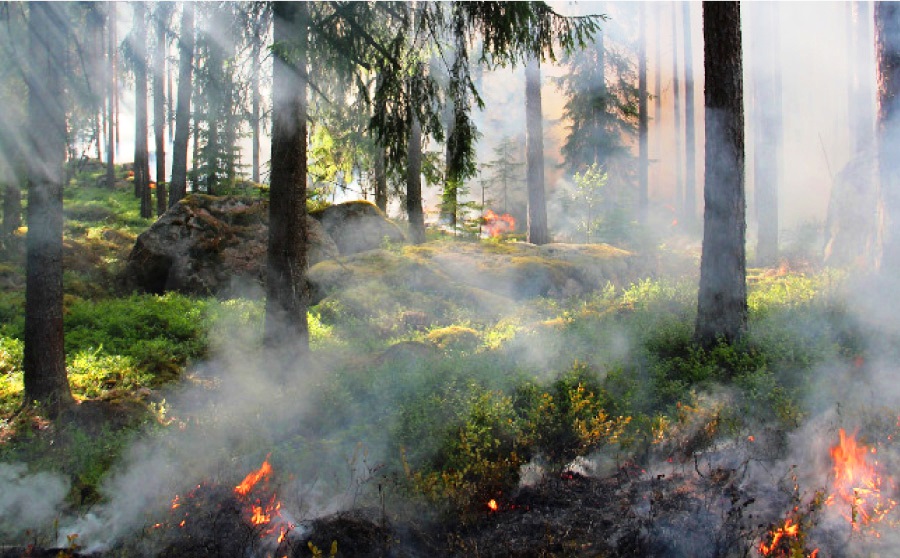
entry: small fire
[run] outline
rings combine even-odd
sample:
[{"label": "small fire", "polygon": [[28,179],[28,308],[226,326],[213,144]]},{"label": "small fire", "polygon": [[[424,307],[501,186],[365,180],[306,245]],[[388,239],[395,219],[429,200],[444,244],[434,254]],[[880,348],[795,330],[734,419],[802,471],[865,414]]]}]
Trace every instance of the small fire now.
[{"label": "small fire", "polygon": [[242,496],[247,496],[252,489],[262,480],[268,480],[272,472],[272,468],[268,461],[269,457],[268,455],[260,467],[260,468],[248,474],[239,485],[234,488],[235,493]]},{"label": "small fire", "polygon": [[834,493],[825,502],[829,505],[840,505],[842,509],[841,514],[851,523],[853,530],[880,522],[893,511],[897,504],[888,494],[893,492],[894,482],[890,476],[881,477],[877,460],[873,456],[871,464],[868,457],[877,455],[877,449],[858,442],[854,435],[848,435],[842,428],[839,432],[839,443],[831,448],[830,452],[833,463],[834,479]]},{"label": "small fire", "polygon": [[495,499],[491,499],[491,500],[487,502],[487,506],[490,511],[494,512],[498,511],[499,507],[498,503]]},{"label": "small fire", "polygon": [[286,521],[281,516],[281,504],[274,492],[265,504],[262,498],[251,500],[250,495],[260,482],[268,483],[272,473],[272,469],[268,455],[258,470],[250,472],[234,489],[234,493],[243,499],[248,501],[248,520],[250,524],[263,528],[261,536],[267,536],[279,532],[278,539],[279,544],[284,540],[289,532],[295,528],[294,524]]},{"label": "small fire", "polygon": [[[795,552],[801,552],[795,547],[803,545],[800,539],[800,525],[791,518],[787,518],[782,526],[776,528],[767,532],[771,542],[767,545],[764,539],[759,543],[758,550],[761,556],[782,557],[793,557],[799,555]],[[815,549],[805,557],[807,558],[817,558],[819,550]]]},{"label": "small fire", "polygon": [[487,210],[484,214],[483,218],[484,224],[484,230],[487,235],[495,238],[511,232],[515,231],[516,223],[515,218],[508,214],[499,215],[491,210]]}]

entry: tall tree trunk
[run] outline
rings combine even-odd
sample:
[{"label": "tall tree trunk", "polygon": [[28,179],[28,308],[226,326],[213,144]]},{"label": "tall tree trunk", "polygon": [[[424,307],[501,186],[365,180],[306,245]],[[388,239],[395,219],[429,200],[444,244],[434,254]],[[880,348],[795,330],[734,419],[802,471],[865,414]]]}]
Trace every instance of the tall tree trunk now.
[{"label": "tall tree trunk", "polygon": [[458,177],[460,173],[456,163],[456,156],[453,151],[455,143],[453,135],[456,131],[453,122],[453,108],[449,110],[448,122],[447,141],[445,152],[445,181],[442,194],[440,221],[445,224],[455,231],[457,223],[458,183]]},{"label": "tall tree trunk", "polygon": [[677,20],[677,3],[672,3],[672,13],[673,87],[674,132],[675,138],[675,183],[676,187],[675,206],[676,218],[681,219],[684,212],[684,184],[682,174],[682,153],[683,149],[682,140],[681,105],[681,91],[679,77],[678,45]]},{"label": "tall tree trunk", "polygon": [[879,171],[881,182],[881,202],[883,209],[881,270],[884,275],[896,278],[900,269],[900,159],[897,155],[900,151],[900,3],[888,2],[876,2],[874,11],[876,42],[877,86],[878,113],[877,118],[878,137]]},{"label": "tall tree trunk", "polygon": [[170,143],[174,142],[175,114],[174,104],[175,100],[173,82],[174,84],[174,74],[172,64],[167,64],[167,75],[166,84],[167,90],[166,94],[167,106],[166,110],[168,123],[168,140]]},{"label": "tall tree trunk", "polygon": [[[235,92],[234,73],[230,64],[225,74],[225,79],[224,83],[225,87],[224,118],[225,127],[224,132],[224,141],[225,145],[224,152],[226,164],[226,181],[229,188],[233,187],[236,180],[237,172],[236,164],[237,156],[237,133],[240,123],[236,122],[235,113]],[[231,52],[231,57],[235,54]]]},{"label": "tall tree trunk", "polygon": [[154,58],[153,89],[154,129],[156,156],[156,181],[157,215],[162,215],[165,211],[167,206],[166,193],[166,181],[165,130],[166,116],[165,112],[166,38],[166,30],[170,5],[165,3],[159,3],[156,9],[156,36],[157,44]]},{"label": "tall tree trunk", "polygon": [[115,185],[115,131],[116,73],[116,6],[115,2],[109,1],[107,5],[108,9],[108,46],[107,53],[108,57],[107,94],[108,109],[106,121],[108,134],[107,138],[106,183],[108,188],[112,189]]},{"label": "tall tree trunk", "polygon": [[146,22],[146,5],[142,2],[135,2],[133,6],[134,12],[134,21],[131,36],[134,53],[135,93],[135,143],[134,166],[134,182],[135,196],[140,199],[140,213],[142,217],[149,218],[153,216],[151,194],[149,186],[148,119],[148,99],[146,34],[143,30]]},{"label": "tall tree trunk", "polygon": [[64,86],[67,18],[61,12],[67,4],[46,2],[31,2],[29,6],[30,65],[26,69],[28,89],[28,111],[31,145],[27,214],[28,220],[26,268],[25,318],[23,364],[24,378],[24,401],[28,404],[35,401],[45,404],[51,416],[55,416],[73,402],[67,379],[64,348],[63,311],[63,204],[62,199],[66,145],[66,110],[64,98]]},{"label": "tall tree trunk", "polygon": [[174,205],[186,195],[187,177],[187,157],[191,115],[192,72],[194,52],[194,4],[186,1],[183,5],[183,17],[181,27],[178,90],[178,95],[175,130],[175,137],[173,143],[172,179],[170,187],[170,205]]},{"label": "tall tree trunk", "polygon": [[145,11],[147,6],[142,2],[135,2],[133,6],[134,12],[134,20],[131,35],[134,52],[135,94],[135,143],[134,166],[134,186],[135,196],[140,199],[140,215],[145,218],[149,218],[153,216],[151,194],[149,186],[148,119],[148,100],[146,34],[143,30],[146,22]]},{"label": "tall tree trunk", "polygon": [[535,57],[528,57],[525,68],[526,154],[526,176],[528,196],[527,213],[527,242],[540,245],[550,242],[547,219],[544,184],[543,116],[542,111],[540,61]]},{"label": "tall tree trunk", "polygon": [[739,2],[703,2],[705,97],[705,147],[704,226],[695,338],[701,346],[711,347],[720,339],[730,343],[738,339],[746,329],[748,310],[747,306],[745,236],[746,231],[744,181],[744,129],[740,6]]},{"label": "tall tree trunk", "polygon": [[776,2],[753,4],[749,9],[755,11],[756,28],[766,39],[758,50],[761,55],[756,73],[757,81],[754,88],[755,102],[755,137],[754,174],[758,235],[756,252],[757,266],[768,266],[776,264],[779,257],[778,247],[779,235],[778,192],[780,180],[782,120],[782,100],[780,66],[780,35]]},{"label": "tall tree trunk", "polygon": [[307,317],[308,297],[306,278],[308,264],[307,251],[306,195],[307,177],[307,59],[309,18],[308,5],[303,2],[276,2],[274,6],[275,25],[274,44],[289,44],[293,48],[274,51],[273,101],[272,167],[269,212],[270,216],[266,292],[267,292],[264,341],[267,347],[284,351],[287,356],[302,356],[309,352],[309,337]]},{"label": "tall tree trunk", "polygon": [[191,180],[191,190],[195,192],[199,191],[199,182],[200,178],[199,173],[200,172],[199,167],[201,154],[200,143],[200,131],[201,125],[198,114],[194,113],[192,118],[193,124],[193,131],[192,154],[190,180]]},{"label": "tall tree trunk", "polygon": [[[657,161],[663,160],[662,121],[662,51],[661,47],[662,37],[661,31],[663,23],[663,2],[655,4],[656,10],[655,16],[656,22],[655,61],[654,105],[654,129],[655,141],[657,145]],[[663,179],[658,162],[656,167],[656,181],[658,189],[662,191]]]},{"label": "tall tree trunk", "polygon": [[386,162],[385,149],[378,145],[374,163],[375,187],[375,202],[377,207],[383,212],[387,212],[387,183]]},{"label": "tall tree trunk", "polygon": [[682,2],[682,16],[684,44],[683,48],[684,52],[685,92],[685,162],[684,213],[685,226],[689,230],[693,229],[696,219],[696,143],[694,93],[693,60],[690,2]]},{"label": "tall tree trunk", "polygon": [[421,180],[422,158],[422,132],[420,123],[413,110],[411,117],[411,123],[407,157],[407,189],[406,202],[409,227],[410,241],[414,244],[420,244],[425,242],[425,233],[424,216],[422,204],[422,187]]},{"label": "tall tree trunk", "polygon": [[608,94],[608,90],[605,78],[606,61],[605,46],[605,34],[603,30],[599,30],[596,35],[595,44],[597,51],[597,62],[599,69],[600,82],[598,85],[597,98],[597,102],[593,104],[592,111],[596,133],[594,162],[605,169],[607,158],[602,146],[609,103]]},{"label": "tall tree trunk", "polygon": [[251,80],[252,110],[251,119],[252,151],[252,181],[259,184],[260,178],[260,141],[261,99],[260,76],[260,68],[261,62],[260,57],[262,45],[262,40],[260,27],[261,23],[258,20],[254,29],[254,33],[252,45],[252,63]]},{"label": "tall tree trunk", "polygon": [[649,199],[648,169],[649,165],[648,152],[648,107],[646,37],[646,4],[641,3],[639,7],[639,51],[638,88],[639,99],[638,108],[638,128],[639,150],[638,173],[639,180],[638,193],[638,215],[640,223],[646,223],[648,215]]}]

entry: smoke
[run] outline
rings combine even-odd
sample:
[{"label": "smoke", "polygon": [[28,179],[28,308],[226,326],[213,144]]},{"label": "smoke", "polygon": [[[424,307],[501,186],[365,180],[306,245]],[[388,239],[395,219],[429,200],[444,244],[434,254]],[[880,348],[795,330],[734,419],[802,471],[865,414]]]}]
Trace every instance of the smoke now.
[{"label": "smoke", "polygon": [[41,533],[49,532],[53,521],[58,516],[69,487],[68,481],[59,475],[43,472],[29,474],[25,464],[0,463],[0,535],[8,537],[18,537],[28,532],[36,538]]}]

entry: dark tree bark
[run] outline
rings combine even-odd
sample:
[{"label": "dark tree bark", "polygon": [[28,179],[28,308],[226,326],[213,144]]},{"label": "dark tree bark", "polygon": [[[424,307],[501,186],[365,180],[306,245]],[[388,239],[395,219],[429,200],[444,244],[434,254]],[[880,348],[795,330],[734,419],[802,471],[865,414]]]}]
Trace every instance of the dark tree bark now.
[{"label": "dark tree bark", "polygon": [[548,228],[544,184],[543,116],[542,111],[540,60],[530,56],[526,62],[525,71],[526,84],[525,93],[526,129],[526,178],[528,195],[527,220],[527,241],[538,245],[550,243]]},{"label": "dark tree bark", "polygon": [[676,188],[675,207],[677,219],[681,219],[684,211],[684,185],[682,175],[682,153],[683,149],[682,140],[681,105],[681,91],[679,77],[679,65],[677,53],[678,36],[677,29],[677,5],[673,2],[672,11],[673,87],[673,99],[675,143],[675,182]]},{"label": "dark tree bark", "polygon": [[66,17],[61,12],[66,4],[47,2],[31,2],[29,6],[30,65],[27,70],[30,136],[31,144],[27,216],[29,225],[26,237],[26,293],[23,366],[24,376],[24,400],[26,404],[36,401],[46,406],[51,416],[56,416],[73,401],[67,380],[64,347],[63,314],[63,208],[62,197],[66,148],[66,117],[64,95]]},{"label": "dark tree bark", "polygon": [[696,145],[694,97],[693,58],[691,26],[691,17],[690,2],[682,2],[684,39],[685,105],[685,162],[684,212],[685,226],[691,230],[696,222]]},{"label": "dark tree bark", "polygon": [[386,158],[384,148],[378,145],[374,163],[375,193],[375,200],[376,206],[384,212],[387,212],[387,185]]},{"label": "dark tree bark", "polygon": [[267,347],[280,350],[291,356],[302,356],[309,352],[309,337],[307,317],[308,299],[306,276],[308,263],[306,242],[307,130],[307,63],[309,8],[304,2],[276,2],[274,6],[274,43],[288,48],[274,49],[272,164],[271,177],[265,323],[264,342]]},{"label": "dark tree bark", "polygon": [[154,130],[156,157],[156,181],[157,215],[161,215],[165,212],[167,205],[166,195],[167,191],[166,186],[165,126],[166,120],[165,108],[166,42],[166,31],[170,4],[160,3],[156,9],[156,49],[154,57],[153,90]]},{"label": "dark tree bark", "polygon": [[755,27],[766,40],[757,48],[761,55],[756,74],[757,78],[754,89],[755,134],[754,183],[756,200],[757,234],[756,263],[760,266],[770,266],[777,263],[779,255],[778,246],[779,238],[778,193],[780,180],[782,120],[782,100],[780,66],[780,33],[778,29],[777,3],[758,3],[749,8],[754,11]]},{"label": "dark tree bark", "polygon": [[134,21],[131,35],[134,58],[135,88],[135,143],[134,166],[134,195],[140,199],[140,215],[145,218],[149,218],[153,216],[151,193],[149,186],[148,119],[148,99],[146,35],[143,31],[146,19],[145,14],[146,7],[143,2],[135,2],[133,6],[134,12]]},{"label": "dark tree bark", "polygon": [[745,243],[744,142],[743,93],[740,4],[736,2],[703,2],[705,94],[705,146],[704,229],[695,338],[701,346],[711,347],[720,339],[730,343],[740,338],[747,327],[747,303]]},{"label": "dark tree bark", "polygon": [[187,178],[187,162],[188,142],[190,134],[192,79],[192,73],[194,50],[194,4],[186,1],[183,5],[183,16],[181,28],[178,89],[177,93],[178,97],[176,113],[175,135],[173,147],[172,178],[170,188],[170,205],[174,205],[186,196]]},{"label": "dark tree bark", "polygon": [[108,46],[107,53],[108,57],[107,96],[108,109],[106,121],[107,125],[107,138],[106,183],[108,188],[112,189],[115,184],[115,125],[116,111],[115,107],[116,99],[116,11],[115,2],[108,2]]},{"label": "dark tree bark", "polygon": [[900,3],[888,2],[876,2],[874,12],[875,21],[878,111],[877,116],[879,171],[881,182],[881,202],[883,207],[881,271],[886,276],[896,277],[900,269],[900,159],[897,155],[900,151]]},{"label": "dark tree bark", "polygon": [[638,112],[639,157],[638,166],[638,175],[639,179],[638,194],[638,214],[640,222],[645,223],[648,215],[649,199],[648,169],[649,165],[648,150],[648,106],[647,73],[646,38],[646,4],[642,3],[639,7],[639,48],[638,91],[639,95]]},{"label": "dark tree bark", "polygon": [[407,185],[406,206],[409,224],[410,241],[414,244],[420,244],[425,242],[425,235],[424,214],[422,204],[422,187],[421,180],[422,158],[422,133],[421,126],[416,116],[412,114],[411,118],[410,135],[408,145],[406,187]]}]

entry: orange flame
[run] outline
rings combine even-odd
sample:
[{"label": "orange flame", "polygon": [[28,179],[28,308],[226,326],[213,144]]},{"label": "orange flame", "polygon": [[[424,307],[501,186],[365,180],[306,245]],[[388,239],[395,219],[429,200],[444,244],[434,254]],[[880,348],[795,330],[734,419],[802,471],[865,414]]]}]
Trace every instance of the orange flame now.
[{"label": "orange flame", "polygon": [[772,556],[774,552],[784,537],[794,538],[799,534],[799,524],[795,524],[791,518],[787,518],[783,526],[771,531],[771,544],[766,545],[764,541],[760,541],[759,546],[759,551],[762,556]]},{"label": "orange flame", "polygon": [[892,477],[883,477],[879,474],[877,461],[870,464],[867,456],[877,454],[877,449],[857,442],[854,435],[848,435],[842,428],[839,432],[839,443],[829,450],[833,463],[835,493],[826,500],[826,504],[831,505],[838,503],[843,505],[845,510],[849,507],[849,512],[840,512],[851,524],[854,530],[859,530],[861,525],[868,525],[879,522],[887,516],[897,505],[895,501],[882,494],[882,488],[888,488],[891,493],[894,485]]},{"label": "orange flame", "polygon": [[498,511],[499,507],[498,502],[494,499],[492,499],[487,503],[487,507],[493,512],[494,512]]},{"label": "orange flame", "polygon": [[242,496],[246,496],[260,480],[268,480],[271,474],[272,470],[268,460],[269,456],[268,455],[260,467],[260,468],[248,474],[239,485],[234,488],[235,493]]},{"label": "orange flame", "polygon": [[487,210],[484,214],[483,218],[484,224],[484,230],[487,235],[495,238],[507,233],[514,232],[516,225],[515,218],[508,214],[499,215],[491,210]]}]

